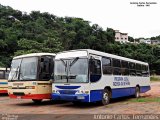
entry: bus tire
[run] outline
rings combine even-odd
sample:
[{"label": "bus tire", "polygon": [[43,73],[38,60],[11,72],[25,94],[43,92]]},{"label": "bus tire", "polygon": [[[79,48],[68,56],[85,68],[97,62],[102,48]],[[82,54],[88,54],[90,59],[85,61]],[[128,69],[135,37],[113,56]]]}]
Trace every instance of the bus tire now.
[{"label": "bus tire", "polygon": [[137,85],[135,91],[135,98],[139,98],[140,96],[140,89]]},{"label": "bus tire", "polygon": [[104,89],[102,99],[102,104],[105,105],[109,104],[110,102],[111,97],[111,93],[108,89]]},{"label": "bus tire", "polygon": [[42,99],[32,99],[32,101],[36,104],[40,104],[42,101]]}]

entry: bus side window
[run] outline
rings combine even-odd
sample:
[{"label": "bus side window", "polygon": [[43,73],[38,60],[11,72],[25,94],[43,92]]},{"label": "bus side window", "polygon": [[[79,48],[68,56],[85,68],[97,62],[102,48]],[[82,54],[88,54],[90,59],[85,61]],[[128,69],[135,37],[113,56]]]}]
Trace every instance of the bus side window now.
[{"label": "bus side window", "polygon": [[113,74],[116,75],[121,75],[121,64],[120,60],[116,59],[112,59],[113,67]]},{"label": "bus side window", "polygon": [[121,74],[124,75],[129,75],[129,65],[127,61],[121,61]]},{"label": "bus side window", "polygon": [[102,64],[103,74],[112,74],[112,66],[111,61],[112,63],[111,58],[105,57],[103,57],[102,60]]},{"label": "bus side window", "polygon": [[144,77],[148,77],[149,75],[148,66],[144,65],[142,65],[142,76]]},{"label": "bus side window", "polygon": [[135,63],[130,62],[129,65],[129,67],[130,71],[129,69],[130,75],[131,76],[136,76],[136,74]]},{"label": "bus side window", "polygon": [[90,74],[90,80],[91,82],[95,82],[98,81],[101,77],[101,64],[100,60],[92,59],[91,58],[89,62]]},{"label": "bus side window", "polygon": [[0,71],[0,79],[4,79],[5,77],[4,71]]},{"label": "bus side window", "polygon": [[142,64],[136,64],[136,75],[138,76],[142,76],[141,65]]},{"label": "bus side window", "polygon": [[9,71],[5,71],[5,79],[8,79],[9,75]]},{"label": "bus side window", "polygon": [[51,75],[53,71],[53,57],[49,56],[44,56],[41,58],[40,67],[40,71],[41,69],[40,74],[40,80],[47,80],[51,79]]}]

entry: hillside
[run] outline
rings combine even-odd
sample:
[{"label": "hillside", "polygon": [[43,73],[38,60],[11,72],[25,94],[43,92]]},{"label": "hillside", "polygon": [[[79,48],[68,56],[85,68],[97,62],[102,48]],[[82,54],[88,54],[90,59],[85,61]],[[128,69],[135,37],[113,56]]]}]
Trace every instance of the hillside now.
[{"label": "hillside", "polygon": [[58,17],[52,14],[48,13],[41,13],[38,11],[33,11],[29,14],[16,10],[12,9],[11,7],[7,6],[0,5],[0,64],[1,67],[10,66],[10,62],[13,56],[19,55],[27,53],[38,52],[58,52],[64,50],[87,48],[93,49],[110,53],[143,61],[149,62],[151,70],[158,73],[160,64],[160,46],[154,46],[143,44],[125,44],[115,43],[114,40],[115,33],[112,28],[108,28],[104,30],[97,24],[90,25],[90,22],[82,19],[83,18],[64,17]]}]

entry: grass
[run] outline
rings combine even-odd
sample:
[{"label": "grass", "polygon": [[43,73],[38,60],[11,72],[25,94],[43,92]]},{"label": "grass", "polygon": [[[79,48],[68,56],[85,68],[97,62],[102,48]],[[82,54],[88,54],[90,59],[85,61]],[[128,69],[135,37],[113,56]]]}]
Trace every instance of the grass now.
[{"label": "grass", "polygon": [[160,76],[151,76],[150,79],[152,81],[160,81]]},{"label": "grass", "polygon": [[130,102],[160,102],[160,97],[155,97],[157,98],[143,98],[131,99]]}]

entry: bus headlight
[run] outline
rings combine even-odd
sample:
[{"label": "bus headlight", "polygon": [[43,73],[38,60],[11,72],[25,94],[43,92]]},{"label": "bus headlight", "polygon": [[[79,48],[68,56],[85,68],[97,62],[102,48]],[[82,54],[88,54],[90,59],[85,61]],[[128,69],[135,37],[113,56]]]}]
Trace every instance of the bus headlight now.
[{"label": "bus headlight", "polygon": [[82,94],[89,94],[89,91],[81,91]]},{"label": "bus headlight", "polygon": [[52,90],[52,93],[59,93],[59,91],[57,90]]},{"label": "bus headlight", "polygon": [[86,94],[89,94],[89,91],[85,91]]},{"label": "bus headlight", "polygon": [[12,86],[8,86],[8,89],[12,89]]},{"label": "bus headlight", "polygon": [[56,93],[56,90],[52,90],[52,93]]}]

